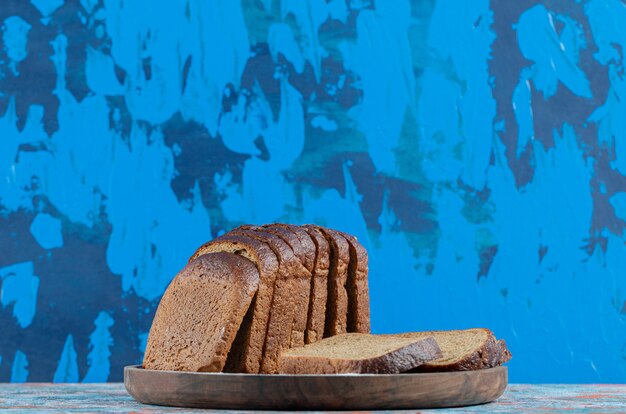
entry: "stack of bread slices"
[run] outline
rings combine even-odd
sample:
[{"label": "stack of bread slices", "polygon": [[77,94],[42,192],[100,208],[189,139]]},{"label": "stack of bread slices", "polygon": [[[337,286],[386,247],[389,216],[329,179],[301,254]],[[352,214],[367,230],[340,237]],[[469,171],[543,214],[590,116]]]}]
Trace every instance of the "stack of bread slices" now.
[{"label": "stack of bread slices", "polygon": [[367,252],[353,235],[315,225],[268,224],[263,226],[241,226],[203,245],[193,254],[185,268],[174,278],[161,299],[149,335],[143,363],[145,369],[205,372],[266,373],[309,373],[439,371],[489,368],[508,361],[510,355],[503,341],[497,341],[491,332],[485,329],[459,331],[410,333],[395,335],[370,335],[370,319]]}]

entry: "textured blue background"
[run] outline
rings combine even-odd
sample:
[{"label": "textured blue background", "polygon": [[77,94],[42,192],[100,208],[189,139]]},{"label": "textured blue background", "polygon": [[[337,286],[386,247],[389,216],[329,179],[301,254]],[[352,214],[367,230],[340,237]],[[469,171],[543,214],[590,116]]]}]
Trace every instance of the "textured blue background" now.
[{"label": "textured blue background", "polygon": [[626,6],[618,0],[563,1],[453,0],[382,1],[218,0],[141,1],[135,0],[0,0],[0,381],[120,381],[124,365],[139,362],[155,307],[169,281],[199,244],[241,223],[315,222],[355,233],[369,249],[373,331],[379,332],[488,326],[507,340],[515,356],[510,365],[512,382],[625,382],[626,372]]}]

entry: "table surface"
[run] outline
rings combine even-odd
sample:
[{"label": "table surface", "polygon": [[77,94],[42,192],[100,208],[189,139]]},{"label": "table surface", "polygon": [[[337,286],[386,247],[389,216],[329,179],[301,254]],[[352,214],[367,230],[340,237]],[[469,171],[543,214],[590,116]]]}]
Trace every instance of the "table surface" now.
[{"label": "table surface", "polygon": [[[151,406],[138,403],[128,395],[122,383],[96,384],[31,384],[0,384],[0,410],[4,413],[32,410],[43,413],[48,412],[104,412],[108,413],[135,412],[149,413],[154,412],[169,413],[178,412],[207,412],[211,410],[194,410]],[[421,411],[466,413],[482,412],[497,413],[570,410],[596,412],[626,412],[626,385],[589,385],[561,384],[541,385],[511,384],[501,398],[495,402],[485,405],[452,409],[426,410]]]}]

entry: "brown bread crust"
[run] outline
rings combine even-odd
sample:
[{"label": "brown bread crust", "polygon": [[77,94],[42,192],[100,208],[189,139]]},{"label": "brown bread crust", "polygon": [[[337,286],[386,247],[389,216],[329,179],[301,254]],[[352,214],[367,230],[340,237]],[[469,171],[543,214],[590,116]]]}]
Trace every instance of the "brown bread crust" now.
[{"label": "brown bread crust", "polygon": [[250,316],[244,321],[250,324],[243,323],[240,329],[241,333],[237,335],[236,341],[237,346],[232,348],[227,361],[227,372],[260,373],[262,362],[263,352],[273,299],[275,282],[278,275],[278,259],[272,250],[265,244],[251,237],[232,235],[228,233],[204,244],[192,256],[190,261],[204,254],[215,252],[230,252],[244,255],[255,263],[258,269],[260,277],[259,287]]},{"label": "brown bread crust", "polygon": [[346,290],[346,286],[348,277],[348,269],[350,258],[348,241],[340,234],[334,230],[319,226],[313,225],[306,225],[303,227],[310,227],[318,230],[323,234],[330,246],[330,267],[327,288],[327,295],[326,318],[325,324],[324,337],[332,336],[348,332],[347,331],[348,295]]},{"label": "brown bread crust", "polygon": [[497,341],[497,342],[499,354],[498,363],[498,365],[501,365],[511,360],[512,356],[511,352],[510,352],[504,339],[501,339]]},{"label": "brown bread crust", "polygon": [[303,336],[297,335],[292,337],[290,343],[290,347],[302,346],[306,341],[306,333],[309,310],[309,299],[311,295],[311,286],[314,268],[315,248],[313,242],[309,239],[303,239],[293,230],[291,225],[274,223],[262,226],[263,229],[280,237],[291,247],[294,253],[307,270],[310,277],[303,292],[302,301],[296,304],[294,315],[293,330],[297,332],[304,332]]},{"label": "brown bread crust", "polygon": [[[306,347],[285,352],[281,357],[280,366],[280,373],[285,374],[393,374],[405,372],[426,362],[441,356],[441,352],[435,340],[431,337],[423,338],[410,341],[406,341],[395,349],[390,351],[381,351],[380,355],[358,359],[333,356],[333,344],[327,345],[327,341],[346,341],[347,345],[356,346],[360,345],[356,340],[355,335],[366,335],[372,338],[362,338],[366,340],[373,340],[377,336],[365,334],[351,333],[325,339],[309,346],[316,347],[326,347],[321,355],[302,355],[301,353]],[[374,342],[370,346],[374,348],[378,345]],[[383,339],[380,335],[377,339]]]},{"label": "brown bread crust", "polygon": [[437,340],[439,333],[448,334],[454,333],[463,334],[473,331],[481,331],[485,333],[486,338],[473,352],[463,356],[456,360],[448,362],[444,362],[436,360],[426,363],[410,372],[436,372],[459,371],[465,371],[482,369],[495,367],[501,364],[502,354],[500,346],[494,335],[490,330],[483,328],[476,328],[463,331],[430,331],[409,333],[397,334],[397,336],[413,338],[417,338],[427,336],[432,336]]},{"label": "brown bread crust", "polygon": [[265,224],[263,227],[269,230],[279,229],[288,231],[297,238],[297,242],[294,241],[295,244],[299,244],[301,250],[297,255],[303,264],[310,272],[314,272],[315,254],[316,256],[315,246],[311,238],[305,230],[296,225],[295,225],[281,223]]},{"label": "brown bread crust", "polygon": [[231,253],[213,253],[198,257],[182,269],[169,285],[160,302],[150,330],[143,363],[145,369],[186,371],[219,372],[224,369],[229,351],[244,317],[248,310],[259,285],[259,273],[255,265],[247,259]]},{"label": "brown bread crust", "polygon": [[496,343],[495,338],[489,338],[482,347],[474,352],[469,356],[456,362],[444,365],[434,364],[425,364],[425,366],[417,368],[417,372],[430,372],[453,371],[465,371],[489,368],[496,366],[499,354],[498,348]]},{"label": "brown bread crust", "polygon": [[278,368],[278,359],[280,352],[289,348],[291,343],[304,345],[304,329],[299,330],[294,325],[296,306],[303,303],[308,303],[308,296],[307,292],[311,275],[295,255],[289,245],[279,237],[267,231],[261,227],[248,226],[233,230],[229,234],[242,234],[267,244],[278,258],[279,270],[274,286],[274,292],[266,335],[260,373],[276,373]]},{"label": "brown bread crust", "polygon": [[[317,341],[319,326],[323,326],[325,319],[325,303],[327,293],[324,293],[323,303],[321,308],[319,302],[319,293],[314,289],[321,284],[315,280],[321,277],[326,278],[328,270],[319,270],[322,273],[318,274],[318,270],[316,267],[317,249],[316,245],[312,238],[305,229],[295,225],[276,223],[278,224],[265,225],[264,228],[274,228],[278,227],[286,229],[296,236],[299,241],[302,248],[303,254],[299,256],[304,265],[312,273],[308,295],[308,303],[304,304],[302,310],[306,309],[306,316],[301,312],[296,313],[297,319],[295,323],[298,328],[305,327],[305,344]],[[321,338],[323,334],[318,336]]]},{"label": "brown bread crust", "polygon": [[348,272],[347,292],[349,300],[348,317],[348,332],[370,333],[370,306],[368,280],[368,253],[355,236],[342,232],[340,232],[349,244],[350,254],[350,260]]},{"label": "brown bread crust", "polygon": [[328,291],[327,289],[330,261],[330,247],[327,241],[323,235],[318,229],[303,227],[301,229],[306,232],[311,238],[314,244],[316,253],[309,306],[309,312],[307,328],[305,339],[306,344],[311,343],[323,338],[326,316],[326,308]]}]

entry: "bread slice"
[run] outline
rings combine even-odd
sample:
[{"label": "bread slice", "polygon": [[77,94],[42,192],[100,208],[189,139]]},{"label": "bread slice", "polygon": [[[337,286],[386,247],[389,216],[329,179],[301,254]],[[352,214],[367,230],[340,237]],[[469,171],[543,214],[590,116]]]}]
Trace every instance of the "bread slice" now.
[{"label": "bread slice", "polygon": [[143,364],[145,369],[186,371],[219,372],[224,369],[229,351],[244,317],[257,291],[260,279],[258,270],[252,262],[241,256],[229,253],[213,253],[198,257],[187,264],[169,285],[160,302],[149,333]]},{"label": "bread slice", "polygon": [[418,332],[398,334],[391,336],[413,339],[417,339],[431,336],[435,338],[444,356],[436,360],[430,361],[415,369],[414,372],[460,371],[473,370],[495,367],[510,359],[510,354],[504,342],[498,343],[494,335],[489,329],[479,328],[463,330]]},{"label": "bread slice", "polygon": [[[293,233],[299,240],[305,255],[299,257],[307,269],[311,272],[312,276],[310,283],[309,296],[309,301],[305,306],[308,310],[306,319],[298,319],[297,326],[306,325],[305,336],[305,344],[314,342],[322,338],[324,329],[327,292],[327,286],[326,281],[328,276],[329,258],[329,248],[328,244],[324,238],[319,232],[311,230],[315,235],[311,235],[305,228],[299,226],[286,224],[274,224],[263,226],[266,228],[274,228],[278,227],[287,229]],[[314,241],[314,237],[319,238],[322,242]],[[302,316],[299,312],[296,316]]]},{"label": "bread slice", "polygon": [[[311,257],[315,252],[307,250],[302,244],[300,240],[286,225],[280,224],[269,224],[263,226],[245,225],[241,226],[233,231],[248,230],[266,232],[278,237],[284,241],[303,266],[309,271],[305,276],[311,276],[311,269],[308,265],[312,262]],[[308,311],[308,299],[310,295],[310,279],[305,286],[301,286],[297,289],[301,290],[300,294],[294,297],[299,299],[299,302],[294,304],[294,319],[292,322],[292,332],[296,333],[290,336],[289,347],[296,347],[304,345]]]},{"label": "bread slice", "polygon": [[301,251],[296,254],[307,269],[311,272],[313,272],[316,253],[314,244],[310,237],[305,230],[296,225],[281,223],[275,223],[271,224],[267,224],[263,226],[265,229],[272,230],[280,229],[282,231],[287,230],[297,238],[296,245],[300,244]]},{"label": "bread slice", "polygon": [[347,331],[350,332],[370,333],[370,306],[368,280],[368,253],[355,236],[340,232],[349,244],[350,260],[348,270],[348,277],[346,286],[346,290],[348,295],[348,308]]},{"label": "bread slice", "polygon": [[349,246],[345,238],[337,231],[319,226],[311,225],[305,225],[305,227],[319,230],[323,234],[330,246],[330,267],[327,288],[327,300],[324,336],[328,337],[348,332],[347,331],[348,295],[346,289],[348,274],[348,268],[350,259]]},{"label": "bread slice", "polygon": [[309,304],[307,328],[305,336],[305,343],[312,343],[323,338],[324,334],[324,328],[326,317],[326,307],[328,291],[327,288],[330,263],[330,246],[321,232],[318,229],[302,227],[301,230],[306,232],[314,243],[316,253],[311,288],[310,300]]},{"label": "bread slice", "polygon": [[294,253],[308,272],[309,277],[307,284],[302,293],[301,302],[297,303],[295,308],[293,326],[294,332],[301,332],[305,333],[301,337],[299,334],[291,337],[290,347],[297,347],[306,344],[306,333],[308,314],[309,301],[314,260],[315,250],[313,243],[309,240],[310,245],[304,241],[293,231],[289,225],[276,223],[262,226],[263,229],[282,238],[292,249]]},{"label": "bread slice", "polygon": [[354,333],[347,333],[323,339],[315,343],[286,351],[281,356],[279,372],[283,374],[338,374],[343,373],[366,374],[389,374],[405,372],[426,362],[440,357],[441,353],[435,340],[431,337],[415,339],[389,336]]},{"label": "bread slice", "polygon": [[202,255],[214,252],[228,252],[240,255],[252,261],[257,267],[260,278],[259,288],[250,313],[246,315],[237,335],[226,362],[225,372],[259,373],[262,365],[263,352],[274,292],[274,287],[278,274],[278,259],[272,250],[264,243],[250,237],[227,234],[202,245],[192,256],[190,261]]},{"label": "bread slice", "polygon": [[245,235],[267,244],[278,258],[278,273],[275,281],[270,316],[267,329],[260,373],[277,373],[279,353],[293,344],[304,345],[304,332],[306,324],[302,327],[295,327],[294,320],[296,312],[307,312],[298,305],[308,304],[308,291],[311,275],[295,255],[289,245],[276,235],[265,231],[262,227],[246,226],[232,231],[227,234]]}]

